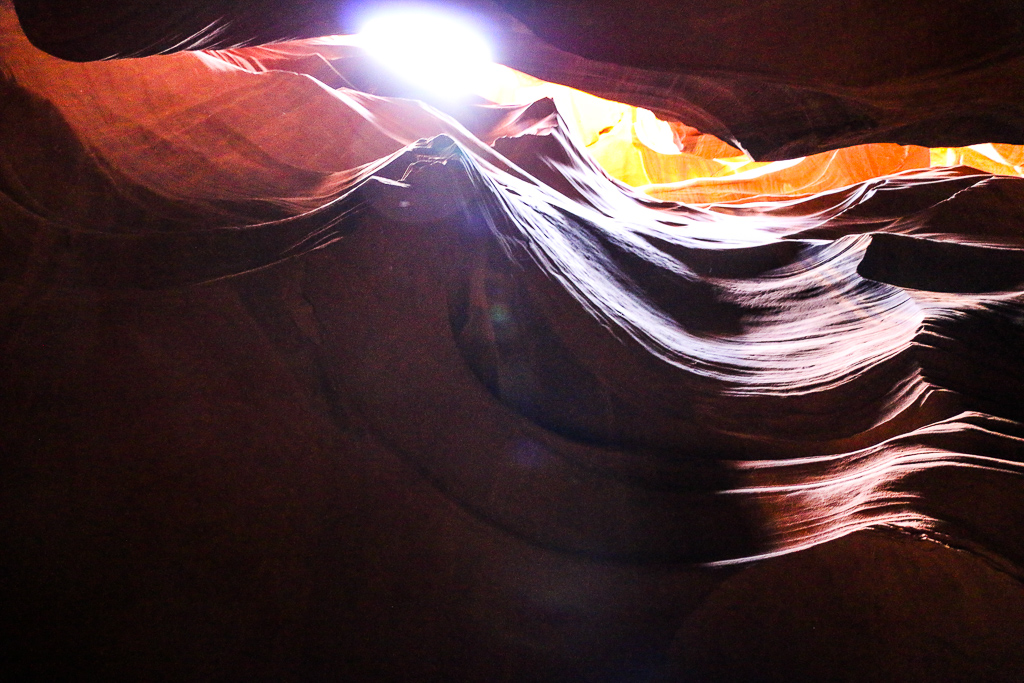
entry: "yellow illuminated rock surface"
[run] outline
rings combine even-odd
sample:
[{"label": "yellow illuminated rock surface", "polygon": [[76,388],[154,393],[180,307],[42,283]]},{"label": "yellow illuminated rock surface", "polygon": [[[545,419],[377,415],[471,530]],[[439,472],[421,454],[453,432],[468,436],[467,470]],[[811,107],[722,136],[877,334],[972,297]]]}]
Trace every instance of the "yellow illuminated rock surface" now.
[{"label": "yellow illuminated rock surface", "polygon": [[494,65],[492,79],[478,94],[500,104],[519,104],[550,96],[573,125],[592,156],[612,176],[656,198],[691,203],[739,203],[805,195],[850,185],[867,179],[913,169],[963,166],[1003,176],[1024,176],[1024,146],[991,143],[955,148],[929,148],[891,144],[859,145],[792,160],[760,162],[715,137],[679,123],[662,121],[648,110],[603,99],[575,89],[542,81],[500,65]]}]

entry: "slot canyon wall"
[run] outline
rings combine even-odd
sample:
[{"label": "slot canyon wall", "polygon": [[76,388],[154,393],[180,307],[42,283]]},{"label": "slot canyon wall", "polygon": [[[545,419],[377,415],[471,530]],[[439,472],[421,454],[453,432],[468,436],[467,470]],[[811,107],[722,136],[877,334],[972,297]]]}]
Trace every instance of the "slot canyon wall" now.
[{"label": "slot canyon wall", "polygon": [[928,168],[894,146],[1024,145],[1024,10],[1012,2],[817,5],[789,0],[715,3],[534,2],[448,3],[488,27],[499,61],[533,76],[651,110],[761,160],[786,159],[871,143],[893,157],[874,172],[725,200],[710,180],[641,193],[598,167],[556,101],[446,106],[380,72],[354,45],[328,36],[352,31],[350,3],[260,1],[92,2],[0,1],[0,664],[13,680],[631,681],[1019,681],[1024,662],[1024,179],[965,167]]}]

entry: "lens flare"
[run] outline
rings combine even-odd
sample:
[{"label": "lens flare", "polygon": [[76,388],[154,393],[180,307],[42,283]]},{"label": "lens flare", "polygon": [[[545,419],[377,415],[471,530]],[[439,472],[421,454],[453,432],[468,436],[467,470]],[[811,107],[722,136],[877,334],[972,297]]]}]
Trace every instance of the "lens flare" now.
[{"label": "lens flare", "polygon": [[359,43],[371,55],[400,77],[419,87],[444,96],[457,96],[470,93],[480,87],[491,64],[490,48],[485,39],[469,24],[455,17],[445,15],[435,10],[416,7],[406,7],[387,10],[368,19],[358,34]]}]

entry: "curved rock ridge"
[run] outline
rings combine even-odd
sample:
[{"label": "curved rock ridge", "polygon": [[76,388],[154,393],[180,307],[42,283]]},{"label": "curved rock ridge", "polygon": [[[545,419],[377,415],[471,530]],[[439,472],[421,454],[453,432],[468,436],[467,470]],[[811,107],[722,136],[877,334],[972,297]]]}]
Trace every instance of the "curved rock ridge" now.
[{"label": "curved rock ridge", "polygon": [[[702,206],[655,200],[611,178],[590,159],[550,99],[519,107],[472,104],[445,112],[417,100],[370,94],[297,70],[243,64],[245,54],[190,53],[84,64],[63,62],[31,48],[4,7],[0,67],[0,547],[5,547],[0,623],[31,675],[94,669],[115,679],[142,672],[178,678],[388,680],[619,680],[632,676],[717,679],[766,637],[773,657],[839,648],[854,672],[867,639],[896,632],[921,643],[960,621],[1003,662],[1018,662],[1024,562],[1024,224],[1020,210],[1024,181],[961,169],[904,171],[818,194],[772,202]],[[853,625],[743,635],[736,604],[759,604],[757,625],[778,612],[773,593],[841,602]],[[963,656],[954,669],[1012,681],[1018,670]],[[939,617],[913,589],[920,583],[945,589],[956,609]],[[817,680],[829,664],[779,664],[784,680]],[[913,675],[898,647],[886,661]],[[860,633],[880,613],[886,625]]]},{"label": "curved rock ridge", "polygon": [[[418,103],[331,89],[296,73],[220,68],[205,55],[186,53],[153,61],[78,65],[14,60],[10,105],[28,115],[47,111],[50,139],[81,145],[77,172],[98,174],[99,194],[127,195],[129,224],[75,215],[26,215],[34,189],[22,182],[21,220],[4,223],[8,239],[33,255],[8,268],[8,281],[44,287],[138,290],[188,289],[313,255],[325,270],[359,263],[359,287],[345,271],[303,290],[319,322],[320,366],[338,390],[339,412],[353,412],[463,506],[534,543],[599,556],[712,563],[743,561],[813,545],[865,528],[887,525],[935,535],[1019,562],[1020,544],[1012,538],[990,546],[971,537],[946,489],[962,472],[979,466],[1018,482],[1021,471],[1016,383],[1006,378],[982,391],[964,374],[967,334],[978,348],[1014,349],[1020,340],[1021,235],[983,247],[969,221],[949,229],[935,218],[946,204],[996,223],[993,211],[972,211],[986,176],[915,171],[788,204],[713,211],[644,199],[601,171],[571,137],[550,100],[523,107],[472,107],[463,114],[468,126]],[[61,69],[90,78],[88,99],[50,86]],[[293,131],[277,112],[282,102],[290,112],[318,112],[318,128]],[[998,349],[986,364],[1012,366],[1015,358]],[[156,83],[180,78],[189,69],[188,92]],[[149,104],[127,93],[142,85],[149,89]],[[168,134],[167,104],[176,101],[173,133]],[[999,186],[1018,194],[1021,182],[1005,178]],[[335,290],[369,293],[348,301]],[[887,195],[900,202],[885,213]],[[389,428],[400,414],[405,428]]]},{"label": "curved rock ridge", "polygon": [[[448,0],[434,6],[466,14],[488,34],[499,62],[537,77],[652,110],[664,118],[681,121],[743,149],[759,160],[783,160],[866,143],[895,143],[933,147],[956,147],[982,143],[1024,144],[1024,113],[1019,102],[1024,14],[1016,0],[986,0],[969,6],[958,0],[915,0],[894,8],[868,3],[813,6],[798,0],[729,2],[714,6],[659,0],[639,6],[627,1]],[[85,61],[203,49],[238,47],[357,32],[360,17],[373,3],[329,0],[239,2],[235,0],[124,1],[115,13],[97,0],[14,0],[13,4],[34,44],[64,59]]]}]

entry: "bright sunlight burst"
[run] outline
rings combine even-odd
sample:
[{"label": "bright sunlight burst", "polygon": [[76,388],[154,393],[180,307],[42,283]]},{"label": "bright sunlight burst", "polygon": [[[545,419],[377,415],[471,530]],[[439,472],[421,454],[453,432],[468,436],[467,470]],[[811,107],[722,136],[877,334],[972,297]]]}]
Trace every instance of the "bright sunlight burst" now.
[{"label": "bright sunlight burst", "polygon": [[414,6],[404,6],[385,10],[367,19],[358,36],[360,44],[373,56],[402,78],[420,87],[444,96],[453,97],[466,94],[478,88],[487,74],[487,69],[491,62],[491,52],[486,40],[467,23],[432,9]]}]

